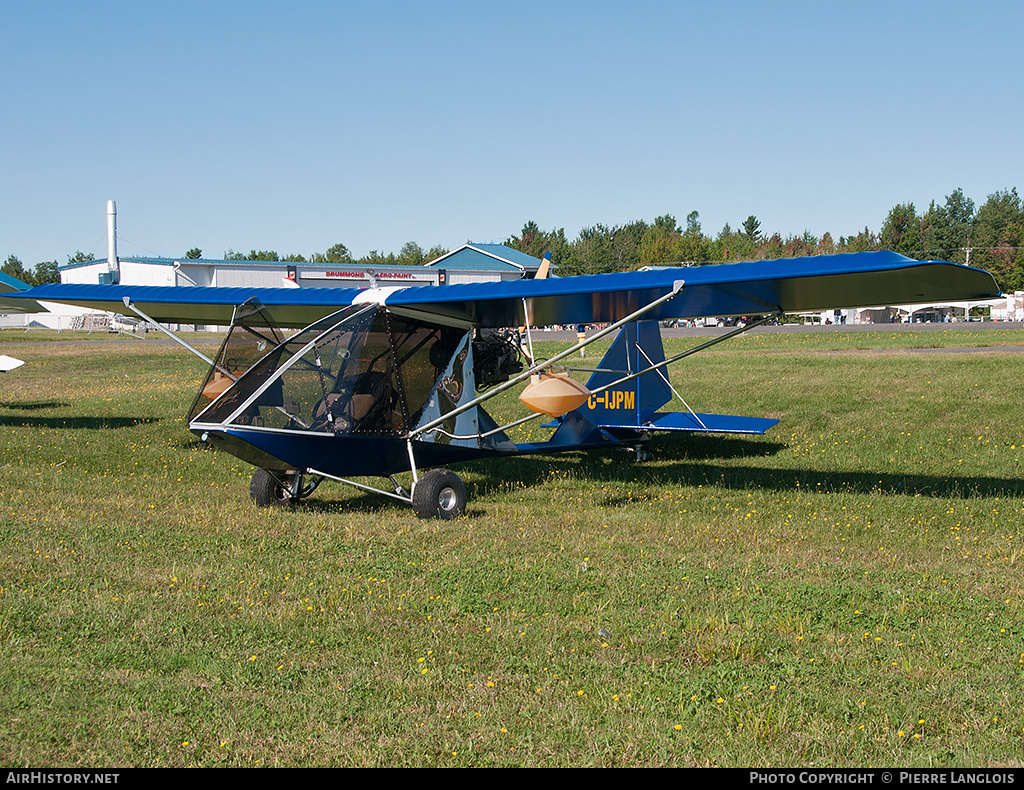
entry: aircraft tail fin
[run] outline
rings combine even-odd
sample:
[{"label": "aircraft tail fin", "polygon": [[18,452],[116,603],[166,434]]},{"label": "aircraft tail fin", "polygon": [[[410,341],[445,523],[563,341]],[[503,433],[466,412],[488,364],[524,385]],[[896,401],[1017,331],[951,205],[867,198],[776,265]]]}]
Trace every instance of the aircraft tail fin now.
[{"label": "aircraft tail fin", "polygon": [[665,360],[658,321],[641,321],[628,324],[620,331],[587,383],[587,387],[593,394],[578,411],[594,425],[630,423],[634,426],[643,425],[656,410],[670,401],[673,395],[663,368],[631,379],[627,378],[652,367]]},{"label": "aircraft tail fin", "polygon": [[654,367],[665,360],[659,324],[655,321],[642,321],[629,324],[622,329],[586,385],[593,395],[576,411],[592,425],[612,433],[619,431],[652,431],[762,434],[779,421],[774,419],[712,414],[700,414],[690,411],[666,412],[657,411],[670,402],[675,394],[668,381],[666,367],[628,378]]}]

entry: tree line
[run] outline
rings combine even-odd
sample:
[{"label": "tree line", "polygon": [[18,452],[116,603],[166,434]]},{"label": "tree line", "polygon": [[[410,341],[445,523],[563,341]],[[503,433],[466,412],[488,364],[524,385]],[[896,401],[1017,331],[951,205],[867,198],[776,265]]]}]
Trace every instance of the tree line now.
[{"label": "tree line", "polygon": [[[60,282],[59,268],[57,261],[40,262],[30,269],[26,267],[18,257],[10,254],[0,269],[3,273],[15,278],[29,285],[35,285]],[[68,264],[90,261],[94,259],[93,255],[84,253],[77,250],[73,255],[68,256]]]},{"label": "tree line", "polygon": [[1015,188],[992,193],[979,208],[957,188],[941,204],[933,200],[926,211],[920,213],[913,203],[899,204],[891,209],[877,234],[866,227],[854,235],[835,238],[828,231],[820,237],[806,231],[798,236],[763,232],[757,216],[750,215],[735,229],[727,223],[716,236],[703,232],[698,212],[692,211],[681,226],[671,214],[658,217],[652,222],[636,221],[616,226],[595,225],[583,229],[571,243],[561,228],[543,232],[534,221],[526,223],[520,232],[505,241],[506,245],[538,257],[549,249],[559,275],[621,271],[664,262],[697,265],[743,261],[768,261],[772,259],[888,249],[918,260],[941,259],[991,270],[1003,291],[1024,290],[1024,206]]},{"label": "tree line", "polygon": [[[916,259],[942,259],[990,270],[1004,291],[1024,290],[1024,206],[1015,188],[994,192],[978,207],[957,188],[940,203],[934,201],[921,213],[912,202],[893,206],[877,234],[866,227],[854,235],[835,238],[827,231],[820,237],[806,231],[798,236],[764,232],[756,215],[750,215],[735,228],[727,223],[716,236],[703,232],[698,211],[690,212],[682,225],[667,213],[651,221],[637,220],[614,226],[599,224],[583,228],[571,242],[562,227],[544,231],[532,220],[503,242],[508,246],[539,258],[549,250],[556,273],[561,276],[633,270],[642,266],[670,263],[697,265],[888,249]],[[426,250],[410,241],[396,253],[373,251],[356,259],[344,244],[335,244],[323,253],[279,255],[275,250],[226,251],[224,259],[348,264],[369,266],[422,265],[450,251],[438,245]],[[27,283],[59,282],[58,264],[54,261],[41,263],[29,270],[12,254],[0,270]],[[68,258],[68,264],[93,259],[91,255],[78,252]],[[192,248],[185,253],[187,259],[202,258],[202,249]]]}]

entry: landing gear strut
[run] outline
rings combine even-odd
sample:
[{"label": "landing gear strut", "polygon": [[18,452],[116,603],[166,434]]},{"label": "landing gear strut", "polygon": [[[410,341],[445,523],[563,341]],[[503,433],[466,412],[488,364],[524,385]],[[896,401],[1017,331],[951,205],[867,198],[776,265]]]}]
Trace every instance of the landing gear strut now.
[{"label": "landing gear strut", "polygon": [[308,496],[316,489],[323,478],[315,476],[311,483],[305,483],[306,476],[299,472],[274,472],[264,469],[258,469],[253,472],[250,484],[250,497],[257,506],[265,508],[289,506]]},{"label": "landing gear strut", "polygon": [[413,483],[411,493],[399,484],[393,476],[389,476],[395,488],[393,493],[370,487],[360,483],[313,470],[283,472],[257,468],[253,473],[250,484],[250,497],[257,506],[267,508],[291,506],[312,493],[323,479],[330,478],[353,486],[359,489],[383,494],[411,505],[419,518],[436,518],[447,520],[458,518],[465,513],[468,498],[465,485],[457,474],[447,469],[432,469],[424,473]]},{"label": "landing gear strut", "polygon": [[632,448],[635,454],[635,460],[639,463],[653,461],[653,453],[643,445],[636,445]]}]

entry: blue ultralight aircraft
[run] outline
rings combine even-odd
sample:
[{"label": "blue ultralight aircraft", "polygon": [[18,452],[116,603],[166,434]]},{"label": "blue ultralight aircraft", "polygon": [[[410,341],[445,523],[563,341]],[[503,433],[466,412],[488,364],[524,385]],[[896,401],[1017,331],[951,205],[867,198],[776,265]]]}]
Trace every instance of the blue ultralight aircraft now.
[{"label": "blue ultralight aircraft", "polygon": [[[44,285],[6,297],[66,303],[114,312],[132,311],[148,321],[230,326],[188,413],[189,428],[204,441],[255,466],[249,492],[258,505],[290,504],[310,495],[324,479],[334,480],[410,503],[420,517],[455,518],[466,511],[465,484],[446,466],[479,458],[623,446],[644,457],[650,435],[662,431],[762,434],[778,420],[699,413],[660,411],[676,395],[665,369],[671,364],[787,312],[992,298],[1000,291],[989,272],[943,261],[919,261],[887,251],[583,276],[456,285],[351,289],[305,288],[156,287],[117,285]],[[731,315],[768,316],[667,359],[661,343],[659,321]],[[529,326],[607,324],[604,328],[545,361],[532,359]],[[584,386],[556,367],[588,344],[617,331],[611,346]],[[501,426],[483,409],[487,399],[522,384],[526,416]],[[542,414],[552,418],[548,440],[515,444],[505,432]],[[389,478],[391,491],[351,478]],[[412,484],[406,489],[394,475],[411,472]]]}]

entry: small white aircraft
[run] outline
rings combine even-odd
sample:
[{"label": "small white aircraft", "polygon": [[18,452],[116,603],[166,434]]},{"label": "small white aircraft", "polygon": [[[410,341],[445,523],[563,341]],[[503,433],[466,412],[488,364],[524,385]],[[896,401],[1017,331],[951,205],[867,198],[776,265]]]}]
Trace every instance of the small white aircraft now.
[{"label": "small white aircraft", "polygon": [[24,361],[5,355],[0,355],[0,372],[9,372],[23,365]]}]

